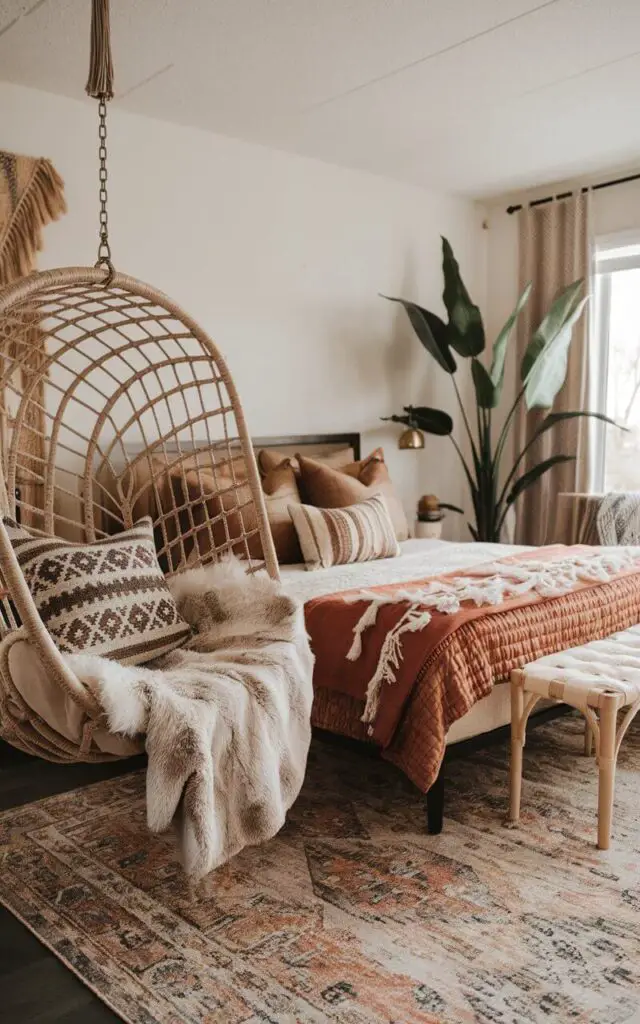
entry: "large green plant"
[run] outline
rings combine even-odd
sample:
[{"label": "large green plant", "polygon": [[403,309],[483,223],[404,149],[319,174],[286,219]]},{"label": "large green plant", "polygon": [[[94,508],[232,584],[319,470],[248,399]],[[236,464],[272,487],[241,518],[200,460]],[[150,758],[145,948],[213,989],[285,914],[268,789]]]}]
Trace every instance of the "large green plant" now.
[{"label": "large green plant", "polygon": [[[435,314],[407,300],[382,296],[403,306],[422,345],[452,381],[470,451],[470,459],[465,458],[462,447],[453,434],[453,419],[442,410],[421,406],[406,406],[402,415],[383,417],[430,433],[449,437],[460,460],[471,494],[475,523],[468,525],[474,540],[499,541],[508,510],[526,490],[557,464],[575,460],[575,455],[557,453],[523,472],[522,464],[526,454],[539,437],[560,422],[578,417],[593,417],[611,423],[610,419],[602,414],[583,411],[551,412],[551,408],[565,381],[573,328],[581,315],[587,299],[583,295],[583,280],[575,281],[558,296],[530,340],[520,367],[520,387],[500,430],[494,440],[492,417],[503,390],[507,347],[517,320],[529,298],[531,286],[526,287],[493,345],[490,369],[479,358],[485,350],[485,332],[480,310],[472,301],[463,282],[450,243],[442,238],[444,287],[443,298],[448,318],[446,322]],[[523,401],[528,410],[536,408],[549,410],[537,430],[506,471],[502,465],[517,410]],[[457,356],[469,362],[475,391],[475,432],[472,428],[456,379],[458,368]]]}]

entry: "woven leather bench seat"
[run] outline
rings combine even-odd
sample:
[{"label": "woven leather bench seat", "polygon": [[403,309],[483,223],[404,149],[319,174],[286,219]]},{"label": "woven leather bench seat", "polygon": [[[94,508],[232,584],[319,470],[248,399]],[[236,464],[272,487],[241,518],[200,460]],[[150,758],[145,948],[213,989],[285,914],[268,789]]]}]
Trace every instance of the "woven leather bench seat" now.
[{"label": "woven leather bench seat", "polygon": [[585,754],[590,755],[594,740],[599,774],[598,811],[598,848],[609,849],[617,757],[622,740],[631,722],[640,708],[640,624],[607,638],[539,659],[513,672],[511,678],[511,731],[510,820],[519,820],[522,778],[522,757],[528,718],[540,699],[550,699],[567,704],[581,711],[586,717],[585,740]]}]

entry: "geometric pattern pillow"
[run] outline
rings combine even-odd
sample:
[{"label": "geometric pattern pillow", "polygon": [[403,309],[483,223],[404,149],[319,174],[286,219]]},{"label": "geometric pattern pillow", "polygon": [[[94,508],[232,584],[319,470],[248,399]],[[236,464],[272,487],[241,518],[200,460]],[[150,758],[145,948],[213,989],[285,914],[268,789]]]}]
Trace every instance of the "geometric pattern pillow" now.
[{"label": "geometric pattern pillow", "polygon": [[144,663],[183,644],[191,634],[190,627],[180,615],[157,560],[151,519],[147,517],[137,522],[134,527],[117,535],[88,544],[70,542],[54,537],[36,536],[7,518],[3,520],[34,602],[45,625],[59,650],[65,653],[92,653],[127,664]]},{"label": "geometric pattern pillow", "polygon": [[334,509],[319,508],[303,504],[289,506],[289,512],[297,532],[307,569],[328,568],[332,566],[397,556],[400,552],[394,529],[384,497],[377,495],[346,508]]}]

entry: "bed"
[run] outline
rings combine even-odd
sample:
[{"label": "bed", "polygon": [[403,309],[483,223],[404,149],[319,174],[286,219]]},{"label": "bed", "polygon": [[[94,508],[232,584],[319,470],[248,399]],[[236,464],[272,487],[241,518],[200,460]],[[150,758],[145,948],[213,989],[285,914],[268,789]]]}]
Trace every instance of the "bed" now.
[{"label": "bed", "polygon": [[[447,542],[412,538],[401,543],[398,557],[308,572],[303,565],[280,566],[285,591],[305,603],[309,631],[317,653],[313,726],[359,742],[378,744],[382,756],[396,765],[426,794],[429,830],[436,833],[442,828],[443,790],[441,767],[444,748],[474,740],[508,726],[511,717],[509,679],[510,671],[541,653],[552,653],[616,631],[640,620],[640,560],[624,579],[580,585],[578,592],[559,595],[550,603],[544,598],[531,609],[518,600],[505,603],[504,610],[468,624],[438,645],[440,662],[425,661],[426,670],[415,676],[392,730],[381,740],[362,719],[365,703],[337,679],[340,663],[318,657],[323,644],[322,619],[313,619],[313,612],[325,602],[332,603],[331,647],[346,646],[340,629],[341,617],[350,614],[347,595],[393,585],[409,586],[417,581],[470,571],[497,560],[539,558],[537,550],[510,545]],[[277,439],[285,451],[317,454],[319,447],[330,454],[346,444],[357,459],[361,451],[357,436],[322,436]],[[468,677],[456,693],[455,675]],[[550,714],[548,705],[535,716],[542,720]],[[517,650],[510,641],[511,634],[519,637]],[[350,667],[343,661],[345,676]]]},{"label": "bed", "polygon": [[[287,592],[304,602],[323,595],[372,586],[381,583],[408,582],[486,563],[496,558],[528,550],[524,547],[509,545],[462,543],[413,538],[401,543],[401,553],[399,557],[381,562],[365,563],[307,572],[304,565],[282,566],[281,573],[283,584]],[[510,721],[509,684],[497,683],[490,694],[473,705],[470,711],[455,722],[446,735],[447,746],[505,727]],[[359,708],[343,719],[344,734],[355,739],[368,740],[366,733],[356,715],[360,712]],[[317,704],[314,714],[316,727],[332,729],[330,720]]]},{"label": "bed", "polygon": [[[401,543],[401,556],[376,563],[364,563],[308,573],[303,564],[284,566],[280,569],[283,583],[288,592],[304,601],[323,594],[369,585],[373,582],[417,579],[422,576],[433,575],[481,563],[501,555],[527,550],[523,547],[504,545],[485,545],[413,538]],[[488,696],[477,702],[467,714],[455,722],[447,734],[447,745],[452,745],[502,728],[510,722],[509,685],[499,682]],[[353,433],[262,437],[254,438],[256,452],[266,448],[288,454],[299,452],[321,458],[344,451],[357,460],[362,454],[361,434]],[[368,741],[358,717],[348,716],[343,734],[352,738]],[[329,728],[320,710],[316,707],[315,722],[318,728]]]},{"label": "bed", "polygon": [[[399,592],[453,575],[481,575],[488,563],[540,558],[539,550],[503,545],[407,539],[396,557],[309,572],[302,564],[280,564],[284,591],[304,603],[308,630],[315,653],[313,724],[315,728],[374,746],[426,794],[429,830],[437,833],[442,826],[443,790],[441,767],[446,748],[491,734],[510,722],[509,672],[542,654],[550,654],[616,632],[640,621],[640,549],[632,572],[619,579],[595,580],[555,597],[552,605],[539,595],[495,601],[490,609],[477,612],[471,607],[460,611],[470,619],[448,631],[435,621],[402,637],[401,658],[404,677],[388,687],[379,685],[381,706],[371,715],[367,679],[354,678],[371,657],[371,635],[360,634],[360,654],[354,654],[360,616],[366,620],[368,599],[356,596],[364,592]],[[261,468],[264,455],[302,455],[331,464],[338,475],[361,456],[359,435],[353,433],[253,438]],[[376,626],[393,633],[394,616],[402,615],[401,600],[390,603],[372,616]],[[209,496],[202,494],[203,530],[211,518]],[[287,500],[278,507],[290,531],[292,527]],[[264,495],[268,495],[266,472],[263,478]],[[304,478],[303,459],[297,464]],[[269,513],[274,541],[276,529]]]}]

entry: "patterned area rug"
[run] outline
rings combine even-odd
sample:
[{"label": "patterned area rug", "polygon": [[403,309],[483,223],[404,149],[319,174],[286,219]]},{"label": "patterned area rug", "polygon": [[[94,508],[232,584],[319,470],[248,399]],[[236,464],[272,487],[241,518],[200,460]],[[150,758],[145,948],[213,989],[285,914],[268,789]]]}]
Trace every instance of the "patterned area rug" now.
[{"label": "patterned area rug", "polygon": [[362,753],[314,742],[307,782],[283,832],[267,846],[246,851],[193,890],[184,883],[171,835],[154,839],[146,833],[143,774],[130,775],[13,810],[0,816],[0,900],[130,1024],[265,1024],[365,1024],[579,1022],[618,1024],[640,1020],[640,720],[625,742],[620,759],[612,851],[600,853],[594,847],[596,790],[594,762],[582,757],[582,720],[570,717],[531,731],[526,748],[522,827],[502,827],[507,791],[507,747],[501,744],[447,764],[448,816],[441,837],[426,836],[422,798],[394,769]]}]

